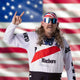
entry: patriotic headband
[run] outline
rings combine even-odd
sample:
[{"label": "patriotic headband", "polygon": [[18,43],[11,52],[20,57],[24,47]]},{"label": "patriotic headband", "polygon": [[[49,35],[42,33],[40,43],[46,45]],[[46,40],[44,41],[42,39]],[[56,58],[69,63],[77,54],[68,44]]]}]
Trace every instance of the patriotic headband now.
[{"label": "patriotic headband", "polygon": [[44,14],[44,18],[49,17],[56,18],[57,20],[57,17],[55,13],[53,12],[48,12]]}]

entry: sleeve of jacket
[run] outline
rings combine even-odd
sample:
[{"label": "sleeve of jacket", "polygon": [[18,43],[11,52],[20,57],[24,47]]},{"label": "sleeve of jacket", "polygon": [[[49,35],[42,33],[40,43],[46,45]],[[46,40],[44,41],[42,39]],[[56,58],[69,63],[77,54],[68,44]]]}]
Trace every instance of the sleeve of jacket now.
[{"label": "sleeve of jacket", "polygon": [[[25,48],[25,45],[28,45],[29,44],[29,38],[27,33],[17,33],[17,34],[14,34],[15,29],[18,26],[11,23],[10,23],[10,25],[7,27],[5,34],[4,34],[3,40],[6,43],[17,47],[22,47],[22,48]],[[27,46],[26,47],[27,47]]]},{"label": "sleeve of jacket", "polygon": [[64,63],[65,69],[67,73],[68,80],[76,80],[74,67],[73,64],[71,52],[70,47],[66,40],[65,39],[65,43],[63,44],[65,44],[64,57]]}]

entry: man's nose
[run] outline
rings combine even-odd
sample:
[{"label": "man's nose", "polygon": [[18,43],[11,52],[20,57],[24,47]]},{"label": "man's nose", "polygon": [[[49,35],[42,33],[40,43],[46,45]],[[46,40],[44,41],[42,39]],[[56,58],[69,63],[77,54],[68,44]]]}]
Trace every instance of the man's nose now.
[{"label": "man's nose", "polygon": [[50,21],[49,24],[52,24],[52,21]]}]

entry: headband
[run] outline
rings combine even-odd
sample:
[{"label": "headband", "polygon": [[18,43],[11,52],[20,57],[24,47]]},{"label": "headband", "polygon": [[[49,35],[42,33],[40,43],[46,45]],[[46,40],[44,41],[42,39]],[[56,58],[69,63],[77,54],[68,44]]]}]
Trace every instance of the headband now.
[{"label": "headband", "polygon": [[56,18],[57,20],[57,17],[55,13],[53,12],[48,12],[44,14],[44,18],[49,17]]}]

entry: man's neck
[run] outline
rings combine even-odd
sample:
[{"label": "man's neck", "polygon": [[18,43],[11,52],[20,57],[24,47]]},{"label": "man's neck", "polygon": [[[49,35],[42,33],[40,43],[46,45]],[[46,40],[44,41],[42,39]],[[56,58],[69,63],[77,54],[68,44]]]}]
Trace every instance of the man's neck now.
[{"label": "man's neck", "polygon": [[45,35],[49,38],[53,37],[51,36],[53,35],[49,33],[45,33]]}]

